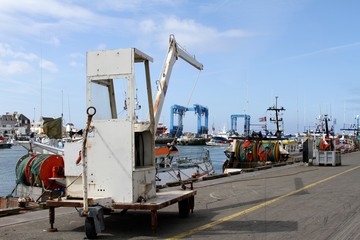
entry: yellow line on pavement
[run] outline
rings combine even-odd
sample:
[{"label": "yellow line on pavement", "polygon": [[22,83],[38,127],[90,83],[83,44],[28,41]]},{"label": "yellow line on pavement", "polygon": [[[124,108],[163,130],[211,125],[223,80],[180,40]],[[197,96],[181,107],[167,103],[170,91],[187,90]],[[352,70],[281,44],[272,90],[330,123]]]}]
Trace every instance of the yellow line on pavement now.
[{"label": "yellow line on pavement", "polygon": [[192,235],[196,233],[215,226],[232,219],[249,213],[278,201],[289,196],[293,195],[305,190],[313,187],[321,183],[328,181],[341,175],[347,173],[356,169],[360,168],[360,166],[357,166],[340,173],[334,175],[316,182],[303,187],[299,189],[288,193],[273,199],[244,210],[225,217],[221,218],[217,220],[201,226],[185,232],[179,234],[172,237],[168,238],[168,240],[185,238],[186,237]]}]

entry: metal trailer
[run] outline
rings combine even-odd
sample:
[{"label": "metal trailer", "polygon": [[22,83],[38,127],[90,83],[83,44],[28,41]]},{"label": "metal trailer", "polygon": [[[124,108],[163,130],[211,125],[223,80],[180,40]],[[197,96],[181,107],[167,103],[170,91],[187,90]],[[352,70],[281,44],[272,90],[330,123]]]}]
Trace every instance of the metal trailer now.
[{"label": "metal trailer", "polygon": [[[157,212],[161,209],[176,203],[178,203],[179,216],[183,218],[188,216],[190,212],[193,212],[194,206],[194,198],[196,194],[196,190],[177,190],[168,191],[164,189],[163,191],[157,193],[155,197],[144,202],[134,203],[128,203],[124,202],[112,203],[110,208],[103,207],[111,200],[110,198],[106,199],[88,199],[89,211],[85,221],[85,231],[87,238],[91,239],[96,238],[98,233],[100,233],[105,229],[104,218],[105,213],[112,212],[110,211],[120,209],[124,211],[131,210],[147,210],[151,212],[151,228],[153,233],[155,234],[157,230]],[[55,208],[60,207],[65,207],[84,208],[82,200],[59,198],[47,200],[46,204],[49,209],[49,218],[50,228],[47,228],[49,232],[56,232],[58,228],[54,228],[55,220]],[[79,216],[83,216],[83,212],[79,212]]]},{"label": "metal trailer", "polygon": [[[50,226],[49,231],[54,231],[55,207],[80,207],[80,216],[85,217],[85,231],[88,238],[95,238],[104,228],[104,212],[114,209],[138,209],[151,211],[151,221],[152,229],[156,232],[157,222],[157,210],[178,202],[180,216],[187,216],[190,210],[193,211],[196,192],[191,186],[190,190],[175,191],[163,190],[157,193],[156,184],[155,140],[156,127],[158,123],[166,93],[173,65],[179,57],[200,70],[204,67],[176,44],[175,37],[171,34],[169,44],[168,55],[163,68],[154,106],[153,103],[149,64],[153,58],[135,48],[87,52],[87,77],[86,92],[87,112],[88,116],[85,134],[82,142],[67,143],[64,147],[64,164],[65,179],[51,179],[57,182],[62,182],[66,186],[65,197],[48,200],[46,204],[49,208]],[[144,106],[150,119],[144,120],[139,120],[136,111],[140,109],[138,102],[137,89],[141,83],[139,79],[135,80],[135,67],[136,63],[143,63],[145,70],[144,78],[145,98],[148,106]],[[123,91],[118,91],[125,86],[125,97],[121,98]]]}]

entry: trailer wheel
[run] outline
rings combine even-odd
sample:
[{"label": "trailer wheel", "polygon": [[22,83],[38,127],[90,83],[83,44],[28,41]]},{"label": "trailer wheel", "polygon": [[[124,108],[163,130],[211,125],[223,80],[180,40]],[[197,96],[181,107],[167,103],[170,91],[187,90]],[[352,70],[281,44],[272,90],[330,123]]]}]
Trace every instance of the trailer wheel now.
[{"label": "trailer wheel", "polygon": [[112,209],[110,208],[105,208],[104,206],[103,210],[103,214],[106,215],[110,215],[112,213]]},{"label": "trailer wheel", "polygon": [[190,209],[189,199],[187,198],[188,199],[184,199],[178,202],[179,216],[182,218],[187,217],[189,215]]},{"label": "trailer wheel", "polygon": [[94,219],[91,217],[86,217],[85,222],[85,229],[86,237],[89,239],[93,239],[97,238],[97,233],[95,227]]}]

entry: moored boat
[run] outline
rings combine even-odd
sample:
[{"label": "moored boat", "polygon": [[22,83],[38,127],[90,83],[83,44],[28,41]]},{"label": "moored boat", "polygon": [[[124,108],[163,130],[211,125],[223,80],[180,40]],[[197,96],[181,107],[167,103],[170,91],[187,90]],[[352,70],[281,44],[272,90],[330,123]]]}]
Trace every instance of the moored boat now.
[{"label": "moored boat", "polygon": [[229,140],[227,138],[219,136],[215,136],[211,138],[210,141],[206,142],[206,145],[211,146],[229,146],[230,144]]},{"label": "moored boat", "polygon": [[166,125],[165,125],[162,123],[158,123],[158,125],[156,131],[156,136],[162,136],[164,133],[165,135],[165,133],[167,129]]},{"label": "moored boat", "polygon": [[173,145],[169,145],[162,147],[160,147],[155,150],[156,164],[156,168],[157,172],[156,177],[156,185],[159,186],[169,185],[176,182],[180,183],[187,180],[192,179],[196,179],[214,174],[215,174],[215,169],[213,165],[210,157],[209,150],[205,148],[201,151],[188,153],[182,153]]},{"label": "moored boat", "polygon": [[2,136],[0,136],[0,149],[7,149],[12,147],[12,143],[8,141],[7,140],[7,139]]},{"label": "moored boat", "polygon": [[206,145],[206,143],[207,139],[202,137],[197,137],[185,135],[177,139],[176,142],[179,145]]}]

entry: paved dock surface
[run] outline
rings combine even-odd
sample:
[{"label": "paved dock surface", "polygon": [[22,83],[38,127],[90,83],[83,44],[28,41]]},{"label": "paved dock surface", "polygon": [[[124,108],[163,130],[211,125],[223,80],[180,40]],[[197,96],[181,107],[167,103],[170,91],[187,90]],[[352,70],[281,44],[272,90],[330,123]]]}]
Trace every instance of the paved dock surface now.
[{"label": "paved dock surface", "polygon": [[[195,211],[186,218],[179,218],[176,204],[158,211],[158,230],[156,235],[152,234],[150,220],[150,212],[144,211],[129,211],[125,214],[116,213],[105,217],[105,231],[99,235],[97,239],[220,239],[224,240],[229,239],[273,240],[286,239],[360,239],[360,152],[342,154],[342,166],[309,166],[299,163],[207,181],[198,182],[194,184],[197,194],[195,198]],[[56,210],[55,226],[58,232],[49,232],[45,230],[49,227],[48,210],[44,210],[0,218],[0,239],[86,239],[84,231],[84,221],[73,208],[60,208]]]}]

